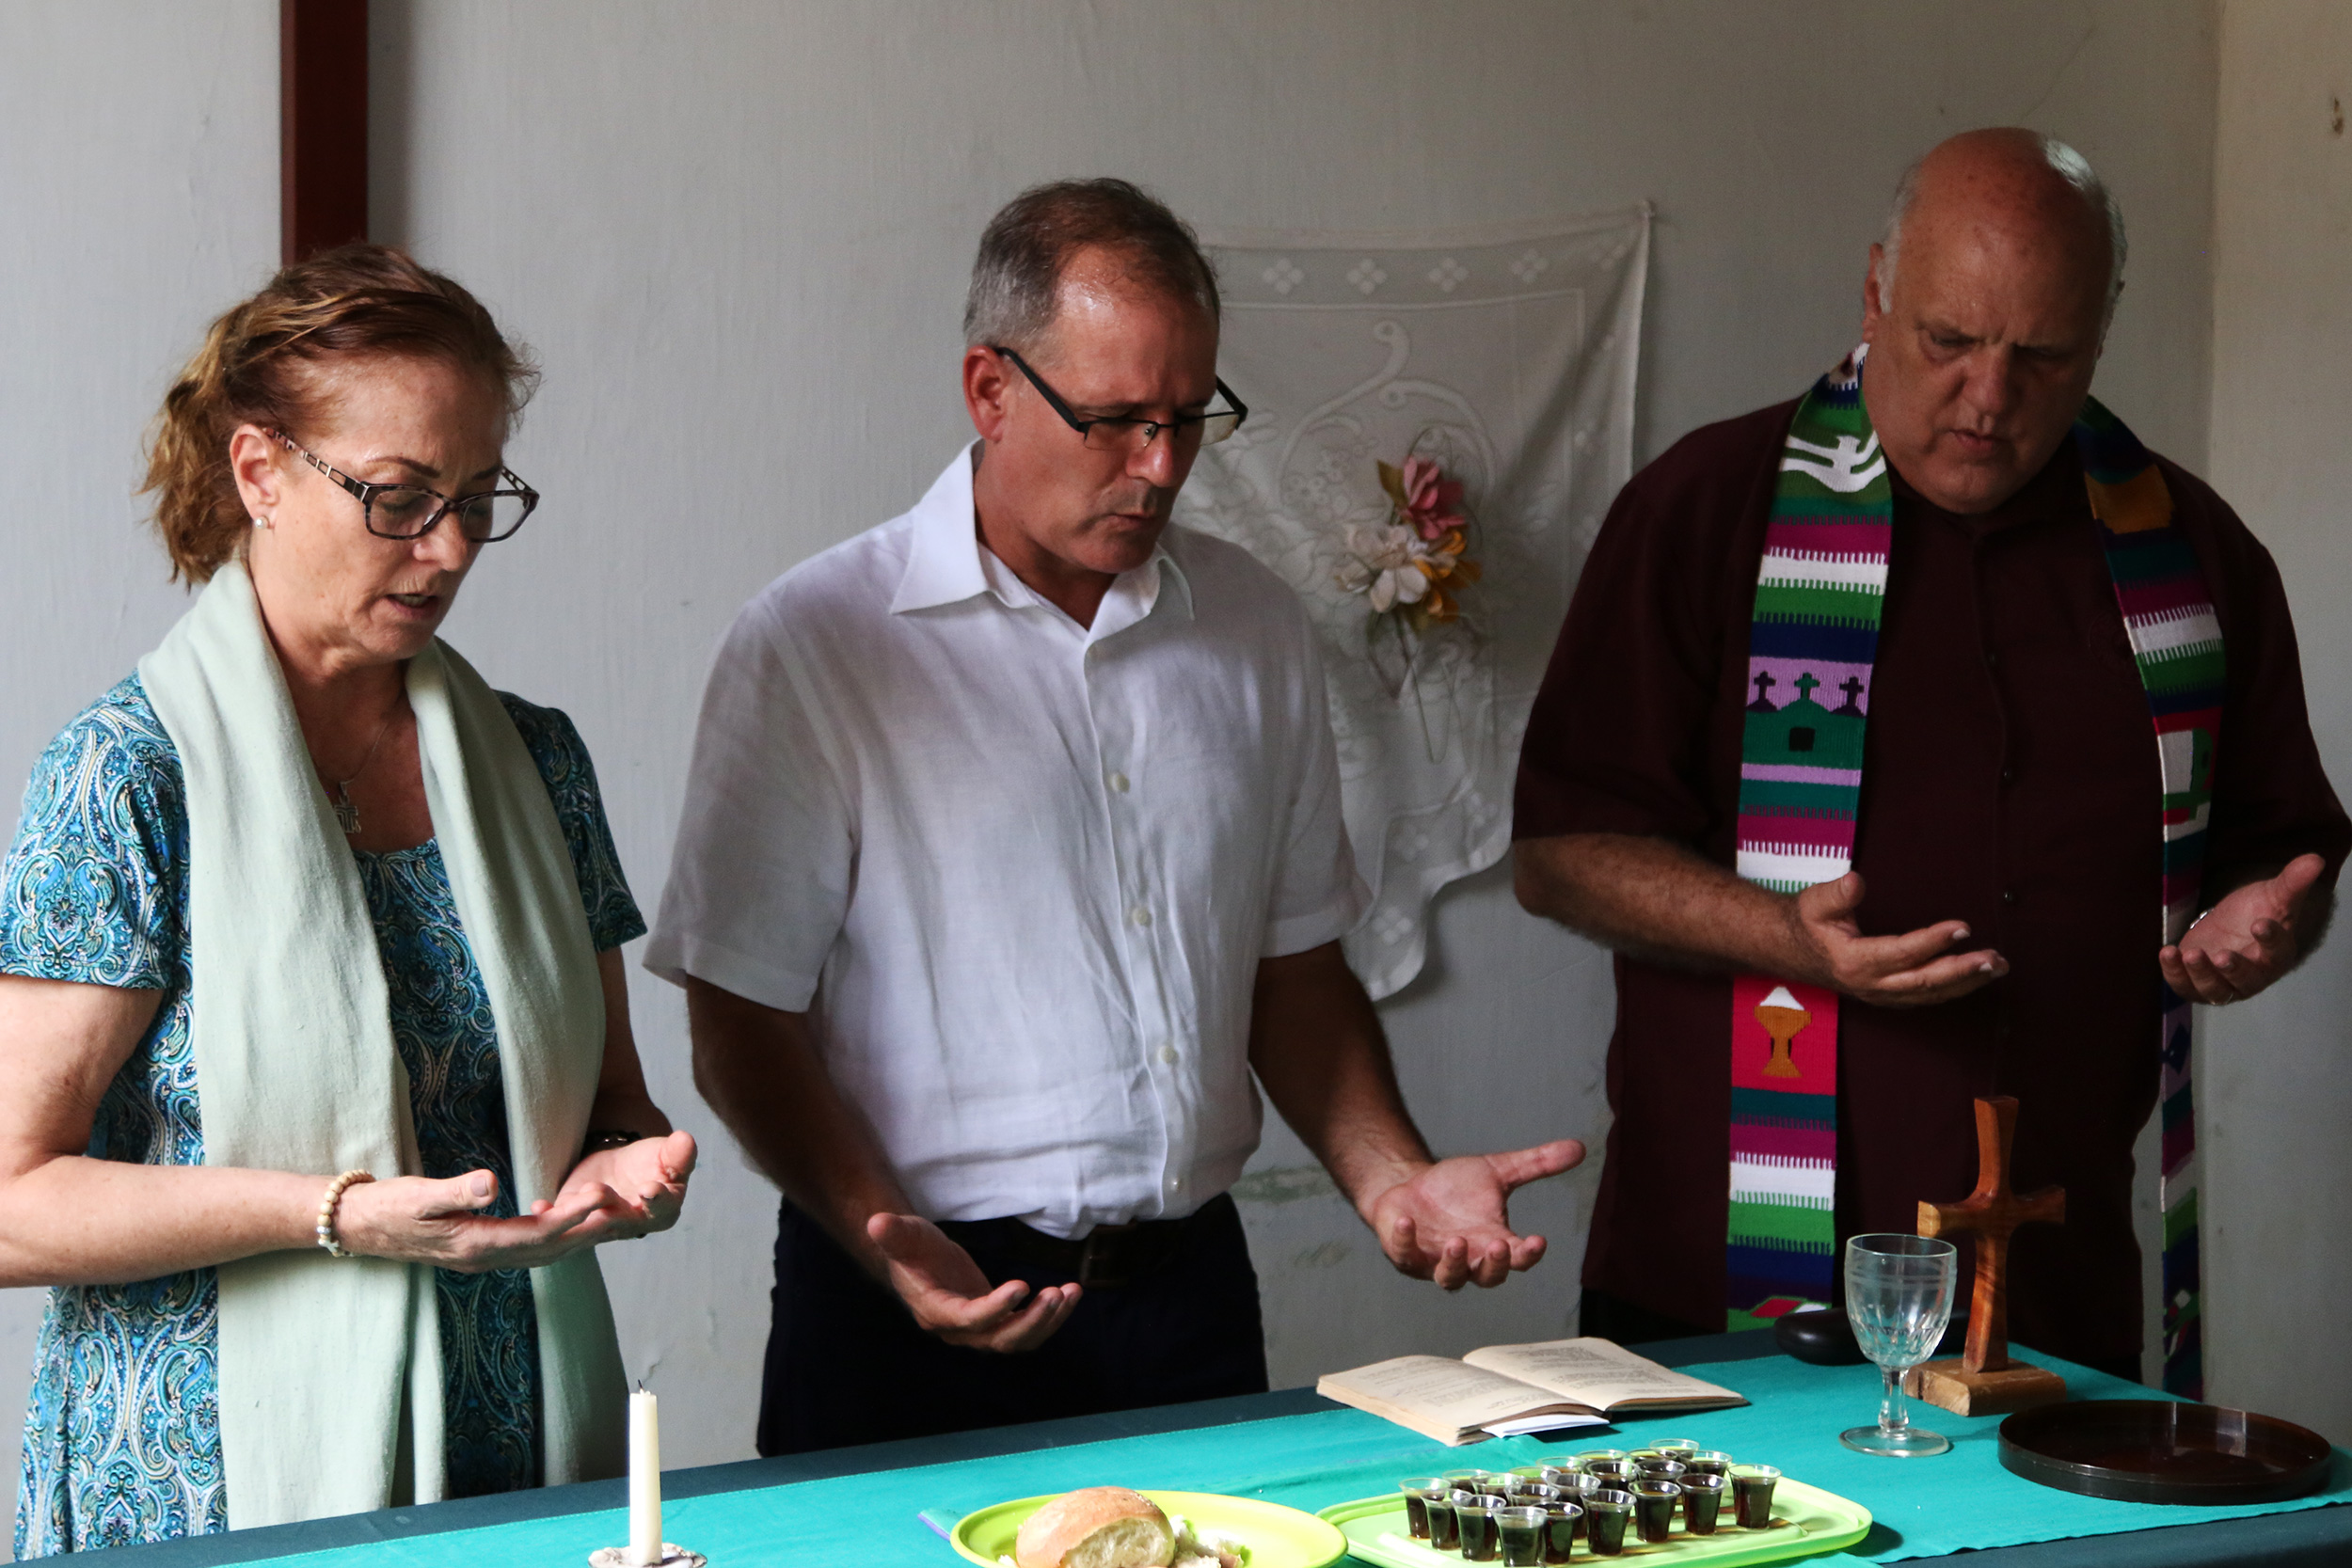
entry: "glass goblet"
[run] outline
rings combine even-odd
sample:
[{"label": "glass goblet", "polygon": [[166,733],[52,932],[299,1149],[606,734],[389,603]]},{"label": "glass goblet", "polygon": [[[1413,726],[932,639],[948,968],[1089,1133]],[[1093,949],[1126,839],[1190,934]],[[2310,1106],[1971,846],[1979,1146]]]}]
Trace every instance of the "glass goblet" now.
[{"label": "glass goblet", "polygon": [[1860,1348],[1881,1370],[1885,1385],[1878,1424],[1843,1431],[1839,1438],[1847,1448],[1876,1455],[1906,1457],[1940,1454],[1951,1449],[1947,1438],[1910,1424],[1901,1380],[1912,1369],[1929,1358],[1947,1327],[1956,1279],[1956,1248],[1947,1241],[1893,1232],[1851,1237],[1845,1252],[1846,1309]]}]

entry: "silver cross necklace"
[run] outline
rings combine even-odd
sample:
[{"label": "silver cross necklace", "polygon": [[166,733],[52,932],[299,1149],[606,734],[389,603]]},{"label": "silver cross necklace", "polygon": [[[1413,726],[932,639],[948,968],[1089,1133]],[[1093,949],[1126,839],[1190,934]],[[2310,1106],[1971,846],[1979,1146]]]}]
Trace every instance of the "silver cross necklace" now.
[{"label": "silver cross necklace", "polygon": [[342,832],[346,836],[356,836],[362,831],[357,805],[349,796],[349,786],[362,775],[375,753],[397,714],[396,708],[383,722],[370,747],[350,777],[340,782],[325,780],[327,797]]}]

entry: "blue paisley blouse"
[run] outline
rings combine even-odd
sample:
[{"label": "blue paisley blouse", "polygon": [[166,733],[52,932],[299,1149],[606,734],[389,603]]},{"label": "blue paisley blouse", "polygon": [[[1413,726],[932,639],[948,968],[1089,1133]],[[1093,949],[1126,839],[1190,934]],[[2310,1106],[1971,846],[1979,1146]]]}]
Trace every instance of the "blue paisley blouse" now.
[{"label": "blue paisley blouse", "polygon": [[[155,1020],[101,1100],[87,1152],[93,1157],[162,1164],[200,1164],[204,1151],[189,1033],[192,972],[187,926],[187,823],[180,759],[135,675],[72,721],[40,758],[27,790],[17,837],[0,867],[0,973],[163,991]],[[222,1531],[228,1527],[215,1386],[215,1275],[207,1268],[135,1285],[56,1288],[39,1338],[24,1433],[14,1551],[21,1558]],[[500,1176],[500,1214],[515,1213],[498,1040],[484,981],[461,927],[437,845],[357,857],[389,986],[393,1035],[408,1076],[425,1175],[445,1178],[485,1166]],[[482,1495],[539,1484],[539,1364],[529,1272],[437,1273],[450,1496]],[[614,948],[646,929],[622,875],[587,751],[566,716],[501,694],[549,790],[571,853],[596,947]]]}]

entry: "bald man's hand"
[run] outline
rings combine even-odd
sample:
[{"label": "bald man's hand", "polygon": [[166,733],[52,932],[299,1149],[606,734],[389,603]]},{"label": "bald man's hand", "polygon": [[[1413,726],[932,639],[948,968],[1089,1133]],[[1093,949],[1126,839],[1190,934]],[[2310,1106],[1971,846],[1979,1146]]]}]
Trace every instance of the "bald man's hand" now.
[{"label": "bald man's hand", "polygon": [[1946,921],[1897,935],[1864,937],[1857,918],[1867,891],[1862,877],[1851,873],[1788,896],[1749,882],[1673,840],[1621,834],[1586,834],[1522,840],[1514,846],[1517,892],[1523,908],[1563,923],[1616,949],[1686,966],[1771,975],[1817,985],[1873,1006],[1927,1006],[1964,995],[2008,974],[2008,962],[1994,949],[1967,947],[1971,932],[1962,921]]},{"label": "bald man's hand", "polygon": [[2255,996],[2292,969],[2303,952],[2300,929],[2308,920],[2306,905],[2327,864],[2319,855],[2306,854],[2290,863],[2277,877],[2245,885],[2227,895],[2195,923],[2178,945],[2162,948],[2157,958],[2165,978],[2177,993],[2194,1002],[2221,1005]]},{"label": "bald man's hand", "polygon": [[1899,1007],[1931,1006],[1966,995],[2009,973],[2007,960],[1990,947],[1955,952],[1972,935],[1964,923],[1949,920],[1898,935],[1864,937],[1856,918],[1867,890],[1862,877],[1851,872],[1838,879],[1803,891],[1786,904],[1790,934],[1817,958],[1812,978],[1842,994],[1878,1006]]}]

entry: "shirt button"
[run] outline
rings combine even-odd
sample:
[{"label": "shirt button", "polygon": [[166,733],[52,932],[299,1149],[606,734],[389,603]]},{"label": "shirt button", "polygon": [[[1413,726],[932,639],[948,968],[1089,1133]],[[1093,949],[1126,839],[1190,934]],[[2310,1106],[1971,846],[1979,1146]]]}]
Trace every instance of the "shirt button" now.
[{"label": "shirt button", "polygon": [[1141,906],[1136,906],[1130,912],[1131,921],[1138,927],[1149,927],[1152,923],[1152,916],[1149,910]]},{"label": "shirt button", "polygon": [[1158,1052],[1158,1057],[1162,1063],[1172,1066],[1179,1060],[1179,1052],[1171,1045],[1163,1045]]},{"label": "shirt button", "polygon": [[1985,661],[1988,667],[1997,669],[1999,662],[1999,656],[1997,652],[1988,650],[1985,655]]},{"label": "shirt button", "polygon": [[1168,1185],[1171,1192],[1180,1191],[1183,1185],[1182,1180],[1178,1178],[1169,1178]]},{"label": "shirt button", "polygon": [[2006,905],[2014,905],[2018,900],[2018,895],[2012,890],[2004,890],[2001,895],[2001,901]]},{"label": "shirt button", "polygon": [[2004,768],[2000,773],[2000,782],[2005,784],[2014,784],[2016,776],[2013,768]]},{"label": "shirt button", "polygon": [[1107,783],[1112,791],[1122,794],[1128,792],[1130,785],[1127,776],[1120,772],[1113,770],[1108,776]]}]

